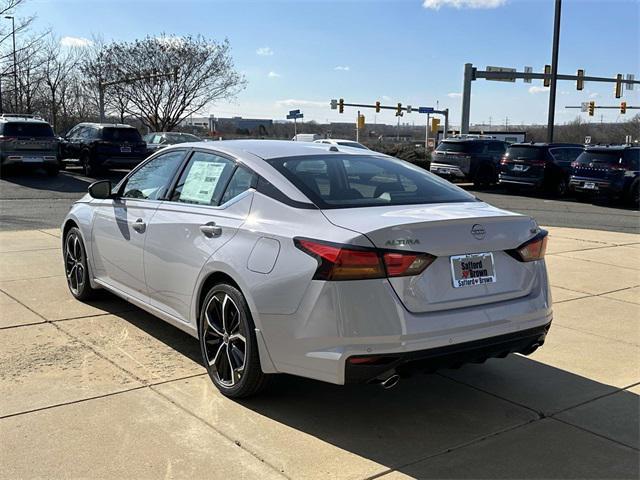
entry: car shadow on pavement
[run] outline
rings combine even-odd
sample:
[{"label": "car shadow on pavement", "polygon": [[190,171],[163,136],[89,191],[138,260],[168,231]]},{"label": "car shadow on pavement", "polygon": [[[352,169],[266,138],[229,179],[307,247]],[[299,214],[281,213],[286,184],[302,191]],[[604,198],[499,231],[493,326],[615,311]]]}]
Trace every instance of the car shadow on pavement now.
[{"label": "car shadow on pavement", "polygon": [[[418,478],[638,478],[639,395],[517,355],[506,358],[427,375],[419,374],[401,381],[396,388],[385,390],[376,385],[355,385],[339,386],[288,375],[277,375],[268,389],[258,396],[234,402],[246,408],[247,422],[257,414],[296,431],[292,438],[314,438],[382,466]],[[116,314],[193,361],[202,364],[197,340],[150,315],[140,315],[137,311]],[[316,458],[312,450],[300,451],[299,456]],[[274,432],[273,443],[285,442]],[[306,443],[298,447],[290,445],[291,449],[307,449]],[[201,396],[193,402],[208,402]],[[211,388],[211,396],[219,395]],[[318,452],[318,459],[325,458]]]},{"label": "car shadow on pavement", "polygon": [[53,191],[61,193],[86,193],[89,185],[99,179],[111,180],[115,184],[128,173],[124,171],[107,171],[101,174],[95,179],[82,176],[80,169],[74,168],[60,172],[56,177],[50,177],[40,170],[29,171],[21,170],[16,170],[7,175],[3,175],[2,180],[20,186],[37,190],[49,191]]}]

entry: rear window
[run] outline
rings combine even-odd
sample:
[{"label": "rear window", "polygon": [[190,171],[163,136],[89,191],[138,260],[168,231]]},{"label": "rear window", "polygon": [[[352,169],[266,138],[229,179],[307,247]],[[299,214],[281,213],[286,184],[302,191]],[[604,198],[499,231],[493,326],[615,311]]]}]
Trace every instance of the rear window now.
[{"label": "rear window", "polygon": [[438,146],[435,151],[441,152],[462,153],[466,153],[470,154],[483,152],[485,144],[484,142],[471,142],[473,141],[460,142],[442,141]]},{"label": "rear window", "polygon": [[359,156],[321,155],[268,160],[270,164],[286,177],[300,190],[320,208],[326,209],[375,206],[462,202],[471,202],[476,201],[475,197],[446,181],[419,168],[398,160],[369,156]]},{"label": "rear window", "polygon": [[2,133],[5,136],[44,137],[53,137],[54,133],[51,126],[45,123],[13,122],[3,124]]},{"label": "rear window", "polygon": [[506,156],[512,159],[518,159],[531,160],[540,159],[544,157],[544,153],[543,149],[539,147],[530,146],[510,146],[506,152]]},{"label": "rear window", "polygon": [[602,166],[623,164],[623,150],[612,151],[584,151],[575,161],[580,165],[586,165],[592,163]]},{"label": "rear window", "polygon": [[108,141],[116,141],[138,142],[142,141],[141,135],[136,129],[132,128],[120,128],[109,127],[103,128],[102,139]]},{"label": "rear window", "polygon": [[168,143],[175,144],[179,143],[192,142],[198,142],[202,140],[194,135],[189,134],[173,133],[169,133],[165,135]]}]

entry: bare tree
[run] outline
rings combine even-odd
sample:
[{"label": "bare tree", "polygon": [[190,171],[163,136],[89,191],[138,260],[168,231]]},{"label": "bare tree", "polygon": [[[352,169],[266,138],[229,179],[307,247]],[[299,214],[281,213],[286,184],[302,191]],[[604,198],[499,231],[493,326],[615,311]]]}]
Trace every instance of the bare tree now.
[{"label": "bare tree", "polygon": [[68,84],[73,72],[77,67],[79,62],[79,55],[76,48],[62,48],[59,41],[55,37],[51,37],[45,45],[43,49],[43,58],[42,73],[44,89],[46,93],[46,100],[50,121],[54,130],[58,127],[58,113],[64,101],[64,95],[68,90],[69,86]]},{"label": "bare tree", "polygon": [[[230,99],[246,85],[245,79],[234,69],[228,40],[218,43],[199,36],[176,37],[163,35],[159,37],[149,37],[131,42],[114,42],[105,46],[92,58],[83,64],[83,71],[87,77],[103,82],[108,82],[131,79],[127,82],[109,86],[106,91],[107,98],[116,96],[120,113],[127,113],[140,119],[143,124],[154,131],[173,130],[183,118],[199,111],[205,106],[219,99]],[[110,104],[113,110],[113,99]]]}]

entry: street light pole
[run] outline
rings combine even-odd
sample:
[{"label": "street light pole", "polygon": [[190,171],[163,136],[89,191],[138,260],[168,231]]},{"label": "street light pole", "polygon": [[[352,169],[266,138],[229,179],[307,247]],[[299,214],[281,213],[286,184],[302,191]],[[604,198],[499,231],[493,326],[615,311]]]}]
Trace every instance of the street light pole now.
[{"label": "street light pole", "polygon": [[554,132],[556,97],[556,92],[558,68],[559,39],[560,33],[561,7],[562,0],[555,0],[555,8],[554,27],[552,53],[551,78],[548,112],[547,141],[549,143],[553,142]]},{"label": "street light pole", "polygon": [[17,63],[16,48],[15,25],[15,20],[14,16],[5,16],[6,19],[11,19],[12,23],[13,52],[14,68],[14,98],[16,113],[19,110],[18,105],[18,99],[17,76]]}]

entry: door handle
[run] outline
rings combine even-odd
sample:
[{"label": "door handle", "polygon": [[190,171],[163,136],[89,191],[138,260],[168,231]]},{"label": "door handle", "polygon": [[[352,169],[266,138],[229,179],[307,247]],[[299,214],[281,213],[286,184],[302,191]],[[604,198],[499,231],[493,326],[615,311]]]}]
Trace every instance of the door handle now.
[{"label": "door handle", "polygon": [[220,226],[216,226],[215,222],[208,222],[208,223],[199,227],[201,231],[205,236],[210,237],[218,236],[222,234],[222,229]]},{"label": "door handle", "polygon": [[139,218],[132,224],[132,228],[137,232],[140,233],[144,233],[146,229],[146,223],[140,218]]}]

